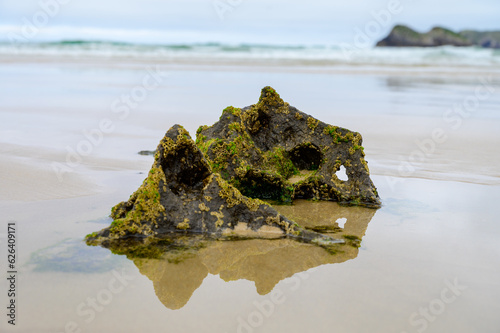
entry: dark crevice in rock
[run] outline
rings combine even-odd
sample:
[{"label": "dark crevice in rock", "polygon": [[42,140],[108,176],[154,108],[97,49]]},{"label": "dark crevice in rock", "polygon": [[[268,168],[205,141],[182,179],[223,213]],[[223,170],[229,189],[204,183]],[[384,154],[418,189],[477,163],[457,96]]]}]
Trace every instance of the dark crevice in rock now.
[{"label": "dark crevice in rock", "polygon": [[289,153],[290,159],[297,169],[310,170],[317,170],[319,167],[323,159],[323,155],[320,150],[316,145],[309,143],[304,143],[306,144],[299,145],[292,149]]}]

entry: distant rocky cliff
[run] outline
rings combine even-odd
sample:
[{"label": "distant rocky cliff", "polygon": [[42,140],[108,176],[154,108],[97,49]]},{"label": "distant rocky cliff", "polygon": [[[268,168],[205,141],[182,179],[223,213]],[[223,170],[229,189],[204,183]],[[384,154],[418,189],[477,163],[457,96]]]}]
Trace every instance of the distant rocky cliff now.
[{"label": "distant rocky cliff", "polygon": [[428,47],[448,45],[457,46],[478,46],[488,48],[500,48],[500,31],[484,32],[480,32],[469,30],[456,33],[450,30],[440,27],[436,27],[425,33],[420,33],[406,26],[400,25],[396,25],[389,34],[389,35],[377,43],[376,46],[397,47]]},{"label": "distant rocky cliff", "polygon": [[487,48],[491,48],[500,49],[500,31],[490,31],[482,32],[470,30],[460,31],[460,35],[463,36],[469,40],[475,45]]}]

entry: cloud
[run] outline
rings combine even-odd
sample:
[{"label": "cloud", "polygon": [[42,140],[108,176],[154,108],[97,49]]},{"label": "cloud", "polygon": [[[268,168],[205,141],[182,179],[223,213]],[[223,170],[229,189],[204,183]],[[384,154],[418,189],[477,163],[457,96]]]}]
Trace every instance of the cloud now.
[{"label": "cloud", "polygon": [[[49,26],[39,36],[47,39],[68,38],[72,39],[97,37],[120,40],[128,38],[132,41],[141,40],[152,42],[177,42],[180,38],[188,41],[259,42],[268,43],[276,40],[285,43],[334,43],[352,39],[356,28],[362,28],[372,17],[370,12],[385,9],[390,0],[354,0],[347,2],[320,0],[310,2],[294,0],[136,0],[130,1],[108,0],[66,0],[67,4],[62,7],[59,14],[52,19]],[[403,12],[392,19],[390,26],[384,27],[383,33],[387,33],[392,25],[398,23],[409,24],[418,30],[426,30],[435,25],[443,25],[457,30],[466,28],[483,29],[500,29],[496,13],[500,12],[500,2],[493,0],[480,0],[473,2],[466,0],[417,0],[399,0],[404,8]],[[40,8],[40,3],[47,3],[61,0],[3,0],[0,4],[0,19],[6,31],[6,25],[20,27],[23,23],[23,19],[30,19]],[[213,6],[214,1],[222,1],[232,5],[232,10],[228,11],[222,20]]]}]

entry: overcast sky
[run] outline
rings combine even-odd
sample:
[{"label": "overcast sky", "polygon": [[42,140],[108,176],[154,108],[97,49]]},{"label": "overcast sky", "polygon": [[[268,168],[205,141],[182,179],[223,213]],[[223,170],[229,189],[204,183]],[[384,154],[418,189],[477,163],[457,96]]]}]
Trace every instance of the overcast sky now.
[{"label": "overcast sky", "polygon": [[[455,30],[469,29],[486,30],[500,30],[500,0],[345,0],[341,1],[329,0],[306,1],[302,0],[95,0],[0,0],[0,38],[6,40],[8,33],[22,34],[23,30],[31,33],[28,27],[31,23],[39,28],[28,40],[94,39],[154,43],[214,42],[282,44],[333,44],[352,41],[359,32],[371,27],[373,40],[386,35],[394,24],[402,23],[424,32],[437,24]],[[381,23],[377,23],[373,13],[390,13],[382,16]],[[388,12],[389,8],[396,8],[393,14]],[[43,14],[43,7],[50,15]],[[392,2],[400,5],[391,7]],[[59,2],[58,8],[53,7]]]}]

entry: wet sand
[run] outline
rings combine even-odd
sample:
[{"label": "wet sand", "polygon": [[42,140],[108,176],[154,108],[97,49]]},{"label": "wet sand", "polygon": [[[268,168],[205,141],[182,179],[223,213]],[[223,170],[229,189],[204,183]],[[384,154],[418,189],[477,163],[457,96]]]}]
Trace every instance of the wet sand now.
[{"label": "wet sand", "polygon": [[[500,174],[498,149],[500,121],[500,89],[497,76],[492,76],[494,91],[455,128],[442,117],[450,107],[465,100],[481,83],[477,76],[432,72],[416,75],[385,70],[355,75],[332,71],[273,71],[237,66],[235,71],[214,67],[208,69],[167,65],[162,68],[169,73],[159,87],[155,89],[123,119],[111,108],[114,101],[140,84],[150,63],[125,68],[35,62],[0,63],[2,98],[0,132],[0,208],[4,221],[17,220],[20,263],[19,324],[14,329],[1,320],[1,332],[63,332],[72,321],[84,332],[135,332],[139,331],[198,332],[328,332],[416,332],[425,326],[425,332],[494,332],[499,326],[500,269],[499,224]],[[109,207],[127,198],[139,186],[152,162],[152,157],[138,155],[139,150],[153,150],[169,126],[180,122],[193,134],[198,126],[215,122],[226,105],[245,106],[256,102],[261,88],[271,84],[287,102],[325,122],[355,130],[363,135],[366,158],[384,205],[378,211],[362,208],[347,209],[331,203],[298,202],[293,207],[278,207],[316,225],[333,225],[362,238],[361,248],[337,260],[308,246],[284,240],[215,243],[177,265],[164,260],[128,259],[102,248],[88,247],[81,242],[85,235],[109,225]],[[59,180],[53,162],[65,165],[69,151],[77,149],[102,119],[110,119],[115,127]],[[434,129],[441,128],[448,137],[427,154],[416,155],[422,140],[432,139]],[[122,269],[128,277],[119,292],[109,292],[109,284]],[[0,267],[5,267],[5,231],[0,232]],[[87,303],[89,298],[100,298],[102,307],[93,310]],[[432,321],[419,312],[421,308],[431,311]],[[400,167],[409,161],[414,170]]]}]

